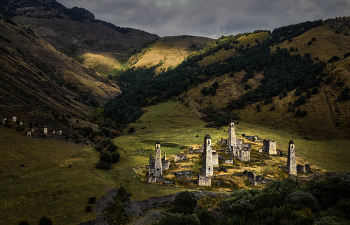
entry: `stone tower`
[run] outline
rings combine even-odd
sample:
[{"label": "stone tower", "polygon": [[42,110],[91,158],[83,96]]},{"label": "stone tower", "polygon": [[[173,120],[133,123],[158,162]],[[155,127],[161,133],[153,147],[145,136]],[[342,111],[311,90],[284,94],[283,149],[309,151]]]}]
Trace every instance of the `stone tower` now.
[{"label": "stone tower", "polygon": [[289,143],[288,153],[287,166],[287,172],[292,175],[297,175],[296,163],[295,158],[295,149],[294,142],[291,140]]},{"label": "stone tower", "polygon": [[212,152],[211,137],[207,134],[204,139],[204,146],[203,157],[202,174],[206,177],[212,177],[213,175],[213,159]]},{"label": "stone tower", "polygon": [[229,142],[228,147],[230,150],[236,148],[237,146],[237,144],[235,132],[234,122],[232,120],[232,118],[229,126]]},{"label": "stone tower", "polygon": [[162,175],[162,163],[161,156],[160,141],[158,140],[157,139],[156,144],[155,151],[156,149],[155,156],[155,165],[154,176],[157,177],[161,177]]}]

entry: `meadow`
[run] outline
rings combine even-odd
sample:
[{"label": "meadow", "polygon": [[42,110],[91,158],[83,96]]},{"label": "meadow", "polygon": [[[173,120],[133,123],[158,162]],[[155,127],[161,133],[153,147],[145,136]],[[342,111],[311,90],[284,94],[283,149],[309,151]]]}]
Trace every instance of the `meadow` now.
[{"label": "meadow", "polygon": [[[188,108],[179,102],[168,102],[146,108],[147,112],[135,123],[129,125],[129,128],[134,127],[136,132],[132,134],[127,134],[127,128],[122,135],[114,139],[114,143],[120,147],[121,158],[121,162],[117,164],[109,171],[103,173],[109,180],[114,181],[119,185],[123,185],[127,192],[133,194],[131,200],[143,200],[155,196],[160,196],[177,192],[181,190],[175,187],[161,186],[163,185],[142,183],[135,172],[132,168],[141,168],[148,164],[150,154],[154,152],[155,143],[159,138],[163,155],[165,151],[168,158],[191,147],[201,147],[205,134],[209,133],[214,144],[222,138],[228,138],[227,128],[223,127],[219,129],[205,127],[205,122],[197,118],[198,116],[195,111]],[[348,163],[350,155],[347,149],[349,142],[348,140],[315,141],[309,140],[305,140],[304,137],[286,129],[270,129],[270,127],[264,127],[239,121],[236,125],[236,134],[242,137],[242,134],[249,135],[257,135],[261,138],[275,140],[277,143],[277,149],[283,150],[287,153],[289,140],[293,140],[296,147],[297,163],[304,164],[309,163],[312,169],[316,169],[319,171],[326,171],[339,172],[350,171],[350,166]],[[261,171],[276,171],[276,169],[268,165],[266,169]]]},{"label": "meadow", "polygon": [[24,133],[0,126],[0,141],[1,145],[0,158],[1,161],[0,166],[0,224],[12,225],[16,225],[21,221],[25,220],[31,224],[38,224],[39,220],[44,216],[50,218],[54,224],[60,224],[75,225],[86,221],[95,219],[98,215],[92,212],[87,213],[85,209],[88,204],[89,197],[100,197],[105,195],[107,189],[113,189],[115,184],[104,179],[94,167],[99,158],[99,153],[90,147],[78,145],[64,140],[55,140],[43,138],[33,138],[25,137]]},{"label": "meadow", "polygon": [[[131,134],[127,133],[127,128],[122,135],[113,140],[119,147],[118,151],[121,155],[121,161],[113,165],[110,171],[97,170],[93,167],[99,159],[99,152],[90,147],[78,145],[64,140],[57,140],[42,138],[27,138],[23,134],[11,129],[0,127],[0,141],[2,145],[0,153],[0,178],[1,182],[0,193],[0,224],[18,224],[19,221],[26,220],[31,224],[37,224],[41,217],[47,216],[56,224],[78,224],[82,222],[94,219],[98,216],[94,212],[88,213],[84,210],[90,197],[100,197],[104,195],[107,189],[111,189],[121,185],[131,194],[131,200],[142,200],[153,197],[171,194],[187,189],[186,187],[165,186],[160,184],[150,184],[141,181],[136,171],[148,164],[149,155],[154,152],[155,143],[158,138],[161,142],[162,154],[166,152],[168,159],[176,153],[187,151],[189,147],[199,148],[202,144],[205,135],[209,133],[214,144],[222,138],[228,138],[227,128],[205,128],[205,122],[199,119],[199,115],[195,111],[178,101],[164,103],[146,108],[146,112],[138,121],[128,126],[135,128],[136,132]],[[249,135],[257,135],[263,139],[277,140],[277,148],[287,152],[288,142],[293,139],[296,147],[297,163],[304,164],[309,163],[312,169],[319,171],[343,172],[350,171],[348,146],[349,140],[336,140],[320,141],[306,140],[300,135],[286,129],[275,129],[239,121],[235,126],[237,135],[242,139],[242,134]],[[271,163],[263,167],[249,166],[232,167],[228,172],[232,173],[247,170],[255,171],[259,174],[266,173],[270,179],[273,175],[280,178],[285,176],[278,171],[277,165],[281,165],[287,159],[283,157],[278,161],[274,160],[265,162]],[[259,144],[253,147],[254,155]],[[199,160],[191,161],[198,165]],[[234,182],[243,183],[237,178]]]}]

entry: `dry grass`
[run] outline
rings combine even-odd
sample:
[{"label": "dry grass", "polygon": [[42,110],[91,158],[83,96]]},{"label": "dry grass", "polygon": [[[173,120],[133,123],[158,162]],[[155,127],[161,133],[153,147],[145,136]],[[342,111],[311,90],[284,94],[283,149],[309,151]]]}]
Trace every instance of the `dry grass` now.
[{"label": "dry grass", "polygon": [[[227,58],[236,54],[234,49],[227,50],[223,49],[222,49],[217,52],[213,53],[213,54],[206,57],[198,63],[201,67],[202,66],[208,65],[212,63],[224,60]],[[238,39],[239,43],[237,44],[231,44],[231,46],[236,47],[240,47],[241,45],[246,46],[249,44],[252,46],[256,45],[255,39],[260,40],[258,41],[262,42],[270,37],[270,35],[266,32],[263,32],[259,33],[250,34],[247,36],[243,36]]]},{"label": "dry grass", "polygon": [[[161,62],[162,63],[156,70],[157,75],[162,71],[166,71],[170,67],[175,67],[179,64],[192,52],[198,48],[202,48],[208,42],[212,41],[212,39],[201,37],[197,37],[186,35],[181,36],[174,36],[164,37],[156,41],[157,42],[144,53],[134,57],[138,58],[139,57],[139,61],[133,66],[138,67],[144,67],[148,68],[156,65]],[[195,48],[192,47],[194,44]],[[130,60],[134,60],[133,58]]]}]

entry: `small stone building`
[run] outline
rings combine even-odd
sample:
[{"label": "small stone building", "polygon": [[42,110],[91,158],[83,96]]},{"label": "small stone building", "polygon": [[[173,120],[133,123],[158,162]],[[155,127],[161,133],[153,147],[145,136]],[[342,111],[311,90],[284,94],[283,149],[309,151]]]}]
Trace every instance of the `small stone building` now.
[{"label": "small stone building", "polygon": [[239,155],[238,155],[237,159],[244,162],[249,162],[250,160],[250,149],[248,148],[241,148],[243,149],[239,151]]},{"label": "small stone building", "polygon": [[29,137],[31,136],[31,131],[27,131],[29,132],[26,132],[26,136]]},{"label": "small stone building", "polygon": [[224,158],[223,159],[223,163],[226,164],[233,164],[234,161],[232,157],[228,159]]},{"label": "small stone building", "polygon": [[276,141],[267,140],[263,140],[263,151],[268,152],[268,154],[272,155],[276,155],[277,154],[276,147]]},{"label": "small stone building", "polygon": [[174,162],[182,161],[187,160],[187,155],[179,154],[175,154],[174,157]]}]

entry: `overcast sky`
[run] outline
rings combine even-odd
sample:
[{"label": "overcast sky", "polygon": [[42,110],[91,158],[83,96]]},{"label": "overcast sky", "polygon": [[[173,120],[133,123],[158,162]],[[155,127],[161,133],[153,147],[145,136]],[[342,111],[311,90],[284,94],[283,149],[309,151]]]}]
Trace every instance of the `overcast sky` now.
[{"label": "overcast sky", "polygon": [[302,22],[346,16],[350,16],[350,0],[56,0],[70,9],[75,6],[85,8],[94,14],[96,18],[102,20],[113,23],[118,26],[135,28],[139,29],[162,36],[169,36],[186,34],[191,35],[215,38],[225,35],[235,34],[245,32],[251,32],[258,29],[267,29],[272,31],[274,28]]}]

